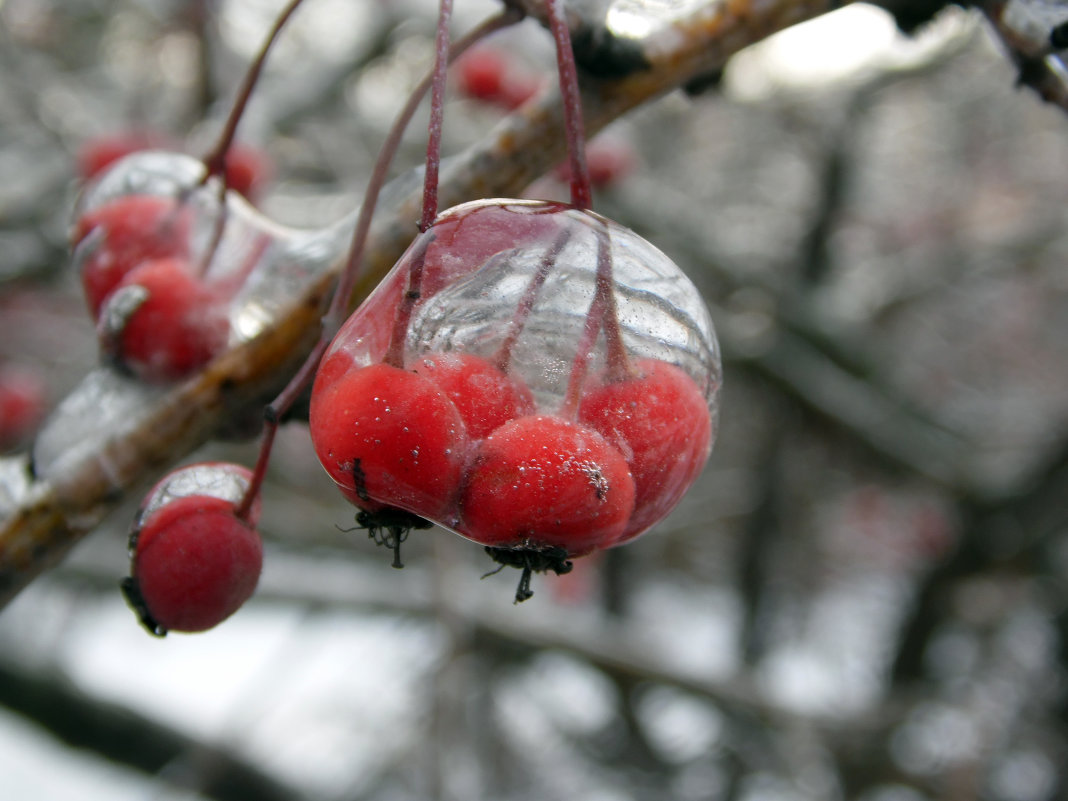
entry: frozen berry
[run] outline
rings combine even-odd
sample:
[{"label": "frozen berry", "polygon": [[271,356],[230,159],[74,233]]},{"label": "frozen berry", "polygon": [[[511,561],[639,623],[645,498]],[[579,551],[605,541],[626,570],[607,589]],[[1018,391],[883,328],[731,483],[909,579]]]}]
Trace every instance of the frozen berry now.
[{"label": "frozen berry", "polygon": [[477,447],[461,493],[461,518],[458,530],[469,538],[489,547],[531,550],[561,549],[569,556],[578,556],[615,542],[623,532],[634,508],[635,487],[623,456],[593,429],[552,416],[534,415],[514,419],[493,432]]},{"label": "frozen berry", "polygon": [[579,420],[600,433],[624,455],[635,483],[635,510],[619,541],[631,539],[663,519],[675,506],[699,475],[710,453],[712,437],[712,422],[706,399],[691,377],[678,367],[656,359],[641,359],[630,365],[634,374],[619,381],[602,381],[586,390],[579,406]]},{"label": "frozen berry", "polygon": [[239,518],[236,512],[251,475],[244,467],[222,463],[206,463],[185,467],[168,475],[150,492],[136,520],[131,537],[131,575],[123,584],[123,591],[148,631],[161,636],[169,630],[189,632],[209,630],[235,612],[254,592],[262,567],[262,542],[255,528],[259,503],[252,505],[247,520]]},{"label": "frozen berry", "polygon": [[9,449],[23,441],[31,434],[44,416],[47,392],[44,379],[39,372],[29,367],[19,367],[6,365],[0,368],[0,451]]},{"label": "frozen berry", "polygon": [[146,261],[173,257],[184,258],[189,254],[189,211],[172,198],[148,195],[130,195],[115,199],[100,207],[84,214],[77,220],[72,236],[75,260],[79,264],[82,283],[91,314],[96,318],[104,301],[128,272]]},{"label": "frozen berry", "polygon": [[83,144],[77,155],[77,168],[80,176],[84,181],[95,177],[120,159],[132,153],[150,149],[161,149],[171,147],[172,143],[166,135],[151,130],[132,130],[93,138]]},{"label": "frozen berry", "polygon": [[383,363],[341,371],[337,368],[344,354],[337,354],[333,365],[326,363],[313,388],[309,418],[312,441],[321,463],[337,484],[362,508],[372,510],[395,506],[441,523],[450,520],[468,444],[466,429],[456,406],[434,382],[422,375]]},{"label": "frozen berry", "polygon": [[122,279],[105,304],[99,325],[103,350],[121,365],[148,381],[165,381],[180,378],[204,365],[226,347],[230,329],[226,300],[217,290],[203,283],[186,261],[179,259],[160,259],[144,263],[130,272]]},{"label": "frozen berry", "polygon": [[430,353],[419,358],[411,365],[415,372],[426,376],[441,388],[457,407],[471,439],[481,439],[509,420],[534,413],[534,400],[530,391],[521,380],[500,370],[487,359],[468,353]]},{"label": "frozen berry", "polygon": [[234,143],[226,153],[225,175],[228,187],[254,202],[262,195],[273,174],[273,166],[269,156],[263,151],[250,145]]}]

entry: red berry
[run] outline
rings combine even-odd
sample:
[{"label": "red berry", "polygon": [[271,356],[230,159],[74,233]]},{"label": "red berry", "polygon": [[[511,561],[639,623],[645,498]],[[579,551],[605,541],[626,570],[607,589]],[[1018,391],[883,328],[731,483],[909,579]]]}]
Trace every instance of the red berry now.
[{"label": "red berry", "polygon": [[487,47],[481,47],[470,50],[459,59],[455,67],[460,91],[470,97],[489,102],[495,102],[500,95],[505,73],[508,67],[506,58],[497,50]]},{"label": "red berry", "polygon": [[620,541],[626,541],[643,532],[665,517],[676,505],[701,472],[710,452],[712,437],[711,416],[704,396],[693,379],[678,367],[656,359],[641,359],[632,364],[634,376],[621,381],[602,383],[586,390],[580,403],[579,420],[599,432],[625,456],[635,483],[635,509]]},{"label": "red berry", "polygon": [[189,632],[204,631],[217,625],[236,611],[254,592],[262,566],[262,542],[252,525],[237,518],[234,505],[226,500],[205,495],[192,495],[171,500],[145,520],[137,533],[132,572],[137,592],[157,629]]},{"label": "red berry", "polygon": [[83,144],[77,156],[77,170],[83,180],[91,179],[120,159],[130,154],[145,150],[170,147],[171,143],[168,137],[156,131],[130,131],[93,138]]},{"label": "red berry", "polygon": [[634,484],[623,456],[593,429],[552,416],[539,415],[516,418],[491,433],[477,448],[461,494],[461,520],[457,529],[469,538],[489,547],[542,550],[553,548],[563,549],[568,556],[579,556],[615,542],[623,532],[634,506]]},{"label": "red berry", "polygon": [[72,236],[76,262],[80,263],[80,274],[91,314],[96,319],[104,301],[128,272],[148,260],[188,256],[190,217],[188,211],[173,198],[147,195],[131,195],[116,199],[81,216],[77,221]]},{"label": "red berry", "polygon": [[254,202],[260,197],[272,177],[273,169],[271,160],[266,152],[247,144],[232,144],[226,154],[226,165],[225,169],[227,186]]},{"label": "red berry", "polygon": [[446,393],[456,406],[471,439],[481,439],[509,420],[534,413],[534,400],[530,391],[520,379],[503,372],[486,359],[470,353],[431,353],[418,358],[411,366],[416,372],[429,378]]},{"label": "red berry", "polygon": [[512,110],[519,107],[537,92],[541,84],[539,79],[524,73],[510,58],[500,51],[489,47],[480,47],[470,51],[458,60],[456,67],[459,91],[466,96]]},{"label": "red berry", "polygon": [[[596,137],[589,142],[585,152],[587,167],[591,185],[595,188],[605,188],[620,181],[633,171],[637,160],[634,149],[627,141],[618,138]],[[570,181],[570,166],[568,162],[563,162],[555,169],[555,177],[562,182],[566,183]]]},{"label": "red berry", "polygon": [[38,372],[27,367],[3,366],[0,370],[0,450],[5,450],[14,446],[26,438],[36,427],[44,416],[47,392],[44,380]]},{"label": "red berry", "polygon": [[181,259],[161,259],[144,263],[128,273],[120,282],[104,307],[100,325],[103,348],[122,364],[144,379],[152,381],[165,381],[182,377],[204,365],[226,347],[230,329],[225,298],[193,274],[190,265]]},{"label": "red berry", "polygon": [[161,635],[170,630],[191,632],[209,629],[231,615],[254,592],[262,566],[262,544],[255,527],[260,511],[259,498],[252,504],[246,519],[239,519],[236,513],[251,482],[251,470],[236,464],[209,462],[185,466],[168,474],[147,494],[131,534],[131,577],[123,582],[123,591],[149,631]]},{"label": "red berry", "polygon": [[309,418],[312,441],[320,462],[350,500],[355,498],[361,508],[372,510],[386,506],[397,507],[444,524],[450,520],[469,442],[464,423],[455,405],[437,385],[423,375],[380,363],[342,373],[338,367],[345,354],[337,354],[325,372],[321,371],[313,388]]},{"label": "red berry", "polygon": [[499,92],[499,102],[502,107],[508,110],[513,110],[520,107],[536,94],[543,84],[538,78],[514,74],[507,74]]}]

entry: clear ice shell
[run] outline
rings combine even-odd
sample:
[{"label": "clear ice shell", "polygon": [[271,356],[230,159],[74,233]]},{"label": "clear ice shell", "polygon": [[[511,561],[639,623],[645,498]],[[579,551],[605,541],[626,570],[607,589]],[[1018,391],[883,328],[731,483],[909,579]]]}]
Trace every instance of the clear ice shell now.
[{"label": "clear ice shell", "polygon": [[[423,273],[406,331],[403,356],[407,365],[432,352],[466,352],[494,360],[511,336],[509,371],[522,378],[535,395],[540,412],[553,413],[562,405],[596,288],[599,236],[606,231],[611,244],[613,291],[623,342],[630,358],[655,358],[678,366],[695,381],[708,403],[715,422],[721,373],[720,353],[711,318],[698,290],[672,260],[635,232],[589,211],[541,201],[481,200],[456,206],[443,213],[428,232],[418,237],[386,278],[342,327],[326,355],[346,351],[356,368],[383,360],[390,345],[396,312],[409,285],[409,274],[417,254],[426,249]],[[605,366],[607,348],[603,326],[588,361],[590,376]],[[525,320],[517,312],[545,264],[549,264]]]},{"label": "clear ice shell", "polygon": [[[237,193],[229,191],[220,205],[219,186],[216,179],[200,185],[204,170],[203,162],[184,154],[164,151],[142,151],[125,157],[88,187],[75,208],[75,218],[125,196],[147,195],[179,199],[191,212],[190,254],[194,264],[200,265],[211,251],[212,256],[203,267],[203,281],[224,289],[229,298],[230,346],[249,340],[264,330],[282,309],[289,306],[308,286],[311,279],[327,270],[343,251],[351,229],[351,216],[321,229],[299,230],[281,226],[264,216]],[[99,242],[90,235],[73,252],[74,269],[80,270]]]},{"label": "clear ice shell", "polygon": [[158,510],[174,500],[195,495],[203,495],[229,501],[236,506],[240,504],[251,480],[251,471],[242,466],[223,462],[201,462],[176,469],[168,474],[149,491],[139,510],[134,528],[139,528]]},{"label": "clear ice shell", "polygon": [[[692,381],[696,397],[708,407],[708,421],[693,420],[694,432],[669,424],[670,437],[697,437],[674,443],[681,449],[662,474],[646,460],[662,451],[652,442],[636,457],[622,437],[590,427],[594,440],[610,439],[630,469],[641,469],[642,516],[635,510],[616,535],[605,533],[601,548],[636,538],[669,513],[702,469],[716,435],[721,374],[720,353],[710,315],[696,287],[668,257],[637,234],[594,213],[558,203],[518,200],[483,200],[457,206],[441,214],[429,231],[418,237],[386,278],[342,327],[326,352],[315,390],[325,389],[347,373],[383,362],[418,371],[444,353],[471,355],[511,375],[533,394],[535,409],[510,418],[535,415],[574,421],[581,412],[581,402],[604,383],[626,380],[632,366],[652,359],[677,368]],[[479,499],[470,493],[486,444],[511,423],[507,422],[480,438],[472,437],[462,444],[468,453],[464,474],[443,516],[405,505],[399,496],[371,496],[367,501],[404,507],[478,543],[523,550],[562,546],[571,553],[572,540],[561,543],[558,526],[533,518],[516,523],[516,531],[503,534],[483,531],[470,521]],[[546,487],[568,480],[563,473],[541,476],[545,455],[535,452],[540,440],[485,481],[513,480],[512,493],[539,483]],[[470,393],[480,391],[470,380],[454,399],[471,415]],[[606,310],[605,286],[614,306],[616,326]],[[483,393],[504,393],[499,384],[485,383]],[[570,464],[563,455],[550,454],[550,463]],[[500,404],[485,403],[486,415],[500,411]],[[579,544],[574,556],[586,552],[590,543]],[[346,495],[359,506],[350,488]]]}]

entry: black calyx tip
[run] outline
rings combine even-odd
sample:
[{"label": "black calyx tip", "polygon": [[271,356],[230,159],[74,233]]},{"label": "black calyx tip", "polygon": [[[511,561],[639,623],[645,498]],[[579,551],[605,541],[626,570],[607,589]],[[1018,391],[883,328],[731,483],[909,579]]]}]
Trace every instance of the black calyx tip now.
[{"label": "black calyx tip", "polygon": [[140,623],[148,632],[154,636],[162,638],[167,635],[167,629],[157,623],[149,611],[136,581],[133,577],[126,577],[120,581],[120,588],[123,595],[128,604],[137,616]]},{"label": "black calyx tip", "polygon": [[486,546],[484,551],[501,567],[482,577],[493,575],[505,567],[516,567],[522,571],[515,595],[515,603],[523,602],[534,595],[529,586],[533,572],[545,573],[551,571],[558,575],[569,573],[573,566],[565,549],[554,546],[529,546],[521,548],[509,548]]},{"label": "black calyx tip", "polygon": [[400,556],[400,548],[411,530],[416,529],[423,530],[431,528],[433,524],[427,520],[403,509],[388,507],[373,511],[361,510],[356,517],[357,528],[366,529],[370,538],[378,545],[393,549],[393,558],[392,567],[400,570],[404,566]]}]

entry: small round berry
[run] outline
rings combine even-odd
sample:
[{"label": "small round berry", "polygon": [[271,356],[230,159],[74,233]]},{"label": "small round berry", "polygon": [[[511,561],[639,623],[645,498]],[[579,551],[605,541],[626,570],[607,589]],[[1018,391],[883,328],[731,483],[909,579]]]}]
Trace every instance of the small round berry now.
[{"label": "small round berry", "polygon": [[274,169],[270,158],[265,151],[247,144],[234,143],[228,150],[225,157],[225,174],[228,187],[242,195],[250,201],[255,202],[260,198],[271,179]]},{"label": "small round berry", "polygon": [[194,276],[188,263],[180,259],[160,259],[144,263],[131,271],[120,281],[104,306],[99,324],[103,350],[146,381],[166,381],[181,378],[204,365],[226,347],[230,328],[225,298]]},{"label": "small round berry", "polygon": [[168,148],[173,144],[166,135],[150,130],[133,130],[92,138],[84,143],[77,154],[77,168],[80,176],[84,181],[95,177],[123,157],[143,150]]},{"label": "small round berry", "polygon": [[320,374],[313,387],[309,418],[312,441],[320,462],[350,500],[354,498],[360,507],[372,511],[383,506],[398,507],[438,522],[450,521],[469,443],[464,423],[455,405],[434,382],[422,375],[383,363],[374,364],[339,374],[335,365]]},{"label": "small round berry", "polygon": [[534,413],[535,407],[533,396],[521,379],[503,372],[486,359],[470,353],[429,353],[417,359],[412,365],[415,372],[431,379],[455,403],[471,439],[481,439],[509,420]]},{"label": "small round berry", "polygon": [[488,102],[496,102],[500,96],[508,63],[504,55],[496,49],[485,47],[471,49],[459,59],[455,66],[460,92],[469,97]]},{"label": "small round berry", "polygon": [[706,399],[692,378],[678,367],[656,359],[641,359],[632,364],[633,376],[620,381],[595,384],[584,393],[578,413],[579,420],[599,432],[624,455],[635,482],[635,510],[620,541],[630,540],[660,521],[673,509],[701,472],[710,454],[712,438],[712,422]]},{"label": "small round berry", "polygon": [[38,371],[26,366],[3,365],[0,369],[0,451],[7,450],[26,440],[43,418],[46,408],[47,388],[43,377]]},{"label": "small round berry", "polygon": [[[637,162],[637,158],[634,148],[624,139],[600,136],[591,140],[588,144],[585,154],[590,183],[595,188],[606,188],[617,183],[633,172]],[[554,175],[559,181],[566,183],[570,181],[570,164],[564,161],[555,168]]]},{"label": "small round berry", "polygon": [[96,319],[105,300],[127,273],[146,261],[164,258],[185,258],[189,251],[190,219],[189,211],[172,198],[149,195],[130,195],[120,197],[84,214],[77,220],[72,236],[75,260],[79,264],[82,283],[91,315]]},{"label": "small round berry", "polygon": [[634,506],[634,484],[623,456],[593,429],[554,416],[534,415],[513,419],[489,435],[477,448],[462,488],[458,531],[474,541],[496,548],[513,548],[529,550],[561,549],[569,556],[580,556],[615,542],[623,532]]},{"label": "small round berry", "polygon": [[131,576],[139,598],[159,633],[167,631],[197,632],[213,628],[234,613],[254,592],[262,567],[262,543],[255,529],[236,516],[233,503],[203,494],[174,499],[148,518],[137,533]]},{"label": "small round berry", "polygon": [[251,472],[243,466],[217,461],[187,465],[168,474],[148,493],[136,518],[130,540],[132,574],[122,584],[123,592],[148,631],[161,636],[169,630],[191,632],[208,630],[232,615],[254,592],[262,566],[262,543],[255,527],[260,511],[259,498],[251,506],[245,520],[236,515],[251,481]]}]

